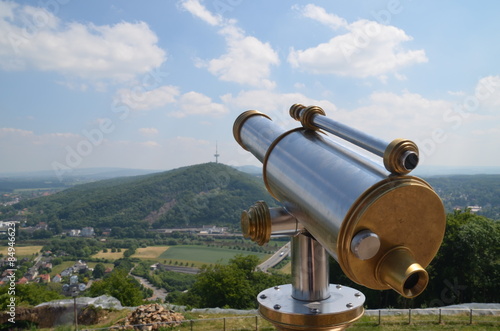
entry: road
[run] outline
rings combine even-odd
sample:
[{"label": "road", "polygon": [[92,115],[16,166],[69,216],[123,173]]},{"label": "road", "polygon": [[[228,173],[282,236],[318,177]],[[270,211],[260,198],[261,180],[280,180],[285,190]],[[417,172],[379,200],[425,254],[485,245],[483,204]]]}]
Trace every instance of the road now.
[{"label": "road", "polygon": [[146,300],[155,300],[159,298],[163,301],[168,294],[166,290],[164,289],[158,288],[153,285],[146,279],[142,277],[133,275],[131,274],[135,279],[139,281],[139,283],[145,287],[153,290],[153,295],[149,298]]},{"label": "road", "polygon": [[276,265],[280,262],[290,254],[290,242],[289,242],[282,247],[274,254],[267,260],[256,267],[260,269],[265,272],[270,268]]}]

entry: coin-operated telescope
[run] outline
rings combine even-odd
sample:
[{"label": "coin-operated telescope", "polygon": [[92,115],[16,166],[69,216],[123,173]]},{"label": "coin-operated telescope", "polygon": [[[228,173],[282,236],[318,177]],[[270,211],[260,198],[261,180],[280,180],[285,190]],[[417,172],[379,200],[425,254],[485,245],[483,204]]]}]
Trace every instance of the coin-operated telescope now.
[{"label": "coin-operated telescope", "polygon": [[[292,236],[292,283],[263,290],[258,297],[260,314],[281,330],[342,330],[363,315],[365,297],[360,291],[340,285],[328,284],[328,253],[335,258],[346,275],[355,282],[372,289],[392,289],[407,298],[418,296],[427,286],[428,275],[424,268],[431,262],[441,244],[445,229],[445,214],[442,202],[431,186],[422,179],[408,175],[418,164],[418,147],[407,139],[397,139],[388,143],[328,118],[320,107],[295,104],[290,109],[290,115],[302,123],[301,127],[286,131],[277,125],[266,114],[253,110],[242,113],[235,121],[233,131],[236,141],[263,163],[263,179],[269,193],[282,204],[282,208],[269,208],[262,200],[242,213],[241,222],[243,235],[263,246],[273,236]],[[361,148],[383,158],[383,162],[377,162],[367,157]],[[331,139],[325,132],[341,138]],[[356,146],[347,145],[342,139]]]}]

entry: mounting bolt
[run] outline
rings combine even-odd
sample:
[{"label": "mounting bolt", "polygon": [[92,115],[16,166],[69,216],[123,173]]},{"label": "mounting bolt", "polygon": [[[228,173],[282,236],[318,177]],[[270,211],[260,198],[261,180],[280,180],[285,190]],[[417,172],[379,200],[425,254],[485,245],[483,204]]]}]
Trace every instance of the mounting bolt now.
[{"label": "mounting bolt", "polygon": [[356,298],[357,297],[360,297],[362,295],[360,294],[362,293],[359,292],[355,293]]},{"label": "mounting bolt", "polygon": [[337,289],[341,289],[342,287],[343,286],[339,284],[337,285],[336,286]]},{"label": "mounting bolt", "polygon": [[266,299],[268,297],[264,294],[263,294],[259,297],[262,299]]},{"label": "mounting bolt", "polygon": [[320,312],[321,311],[317,308],[312,308],[311,307],[310,312],[314,314],[319,314]]},{"label": "mounting bolt", "polygon": [[275,286],[274,289],[276,290],[280,290],[280,287],[279,286]]},{"label": "mounting bolt", "polygon": [[281,305],[277,304],[275,304],[273,308],[276,310],[279,310],[281,307]]},{"label": "mounting bolt", "polygon": [[346,303],[346,307],[350,309],[351,307],[352,309],[353,305],[352,303],[348,303],[347,305]]}]

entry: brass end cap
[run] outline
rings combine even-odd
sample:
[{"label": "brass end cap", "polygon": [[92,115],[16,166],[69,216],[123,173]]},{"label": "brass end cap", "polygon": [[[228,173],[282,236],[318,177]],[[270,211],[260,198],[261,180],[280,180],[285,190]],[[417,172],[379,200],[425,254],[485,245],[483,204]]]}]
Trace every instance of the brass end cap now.
[{"label": "brass end cap", "polygon": [[385,168],[390,172],[394,174],[404,175],[409,173],[418,166],[419,158],[419,152],[418,147],[412,140],[398,138],[394,140],[389,144],[384,152],[383,160]]},{"label": "brass end cap", "polygon": [[290,109],[290,116],[296,120],[301,122],[302,126],[305,128],[313,130],[319,130],[319,128],[314,124],[312,120],[314,115],[326,115],[325,111],[321,107],[317,106],[311,106],[307,107],[301,104],[294,104]]},{"label": "brass end cap", "polygon": [[[338,237],[336,252],[339,264],[346,275],[355,282],[372,289],[383,290],[392,288],[402,295],[408,297],[414,297],[425,289],[429,276],[423,268],[427,267],[438,251],[444,236],[446,224],[446,215],[442,201],[430,185],[420,178],[407,176],[390,176],[364,192],[353,205],[343,221]],[[380,238],[380,246],[374,256],[357,256],[352,248],[353,240],[356,245],[356,235],[365,230],[370,230]]]},{"label": "brass end cap", "polygon": [[255,242],[261,246],[265,244],[270,240],[271,234],[271,218],[269,208],[267,204],[263,201],[258,201],[246,211],[243,211],[241,215],[241,227],[244,238],[248,238]]},{"label": "brass end cap", "polygon": [[271,120],[271,118],[265,114],[260,112],[256,110],[248,110],[239,115],[236,119],[233,125],[233,135],[235,139],[238,143],[243,149],[248,150],[244,145],[241,138],[241,134],[240,132],[243,125],[246,120],[251,117],[254,116],[258,115],[263,116]]},{"label": "brass end cap", "polygon": [[421,294],[427,286],[429,279],[428,273],[423,269],[421,265],[415,261],[413,255],[409,249],[405,247],[400,246],[394,248],[386,253],[380,260],[376,269],[376,276],[380,282],[384,283],[406,298],[412,298]]}]

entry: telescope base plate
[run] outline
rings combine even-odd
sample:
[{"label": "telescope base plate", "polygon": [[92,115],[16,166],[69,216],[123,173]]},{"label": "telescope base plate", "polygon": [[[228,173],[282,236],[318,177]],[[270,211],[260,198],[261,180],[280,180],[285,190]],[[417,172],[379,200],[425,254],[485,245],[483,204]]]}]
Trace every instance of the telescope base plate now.
[{"label": "telescope base plate", "polygon": [[286,284],[267,289],[259,293],[257,298],[259,303],[259,312],[263,318],[269,321],[279,330],[343,330],[358,319],[361,318],[364,313],[363,305],[365,301],[365,296],[360,292],[352,288],[340,285],[329,284],[329,298],[318,301],[303,301],[292,298],[292,284]]}]

